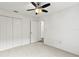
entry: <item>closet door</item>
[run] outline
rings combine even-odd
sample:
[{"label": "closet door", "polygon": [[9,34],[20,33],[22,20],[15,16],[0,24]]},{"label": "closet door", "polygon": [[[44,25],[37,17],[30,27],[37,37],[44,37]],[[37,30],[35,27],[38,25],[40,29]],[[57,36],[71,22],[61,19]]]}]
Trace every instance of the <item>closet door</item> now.
[{"label": "closet door", "polygon": [[13,43],[14,41],[14,46],[18,46],[22,45],[29,44],[30,40],[29,42],[28,36],[29,32],[27,31],[28,27],[27,23],[24,19],[20,19],[14,18],[13,21],[13,41],[14,39]]},{"label": "closet door", "polygon": [[5,28],[6,32],[6,38],[4,39],[8,39],[4,42],[7,42],[7,48],[12,48],[13,46],[13,40],[12,36],[13,38],[12,29],[12,18],[8,17],[4,20],[6,20],[6,30]]},{"label": "closet door", "polygon": [[2,16],[0,16],[0,50],[2,50],[12,48],[14,47],[23,45],[31,43],[30,42],[30,24],[29,20],[25,19],[13,18],[6,17]]},{"label": "closet door", "polygon": [[14,18],[13,21],[13,45],[16,46],[21,45],[22,41],[22,29],[21,20]]},{"label": "closet door", "polygon": [[12,46],[12,18],[4,17],[5,16],[0,16],[0,48],[1,50],[11,48]]}]

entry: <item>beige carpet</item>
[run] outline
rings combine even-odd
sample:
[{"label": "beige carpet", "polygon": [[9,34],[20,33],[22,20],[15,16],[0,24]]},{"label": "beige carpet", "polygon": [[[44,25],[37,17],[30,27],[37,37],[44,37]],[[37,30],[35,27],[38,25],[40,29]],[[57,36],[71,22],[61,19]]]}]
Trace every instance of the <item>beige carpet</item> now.
[{"label": "beige carpet", "polygon": [[35,43],[28,45],[18,47],[7,50],[4,51],[0,51],[0,57],[3,57],[1,56],[6,57],[75,57],[76,55],[69,53],[66,52],[55,48],[51,47],[48,46],[43,44],[43,43],[38,42],[36,43]]}]

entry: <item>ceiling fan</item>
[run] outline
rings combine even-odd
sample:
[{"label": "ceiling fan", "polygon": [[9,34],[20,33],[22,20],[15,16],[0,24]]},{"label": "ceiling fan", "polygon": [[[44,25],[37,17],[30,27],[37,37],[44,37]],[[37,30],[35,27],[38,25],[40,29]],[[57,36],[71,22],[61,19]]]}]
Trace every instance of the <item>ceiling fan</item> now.
[{"label": "ceiling fan", "polygon": [[51,5],[49,4],[51,3],[48,3],[44,5],[41,6],[40,4],[42,4],[40,2],[36,2],[35,4],[35,2],[31,2],[31,4],[36,8],[34,9],[29,9],[26,11],[33,11],[34,10],[36,14],[36,15],[43,12],[47,13],[48,11],[43,8],[45,8]]}]

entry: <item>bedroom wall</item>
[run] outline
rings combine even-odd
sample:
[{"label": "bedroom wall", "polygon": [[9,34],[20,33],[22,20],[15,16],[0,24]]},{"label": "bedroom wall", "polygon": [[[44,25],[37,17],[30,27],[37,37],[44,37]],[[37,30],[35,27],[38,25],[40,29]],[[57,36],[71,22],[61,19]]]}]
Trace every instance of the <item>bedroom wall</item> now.
[{"label": "bedroom wall", "polygon": [[69,52],[73,53],[77,55],[79,55],[79,5],[75,5],[77,6],[73,6],[59,11],[55,13],[50,14],[52,15],[46,17],[44,21],[45,21],[45,29],[44,36],[45,40],[44,38],[44,43],[50,46],[58,48]]}]

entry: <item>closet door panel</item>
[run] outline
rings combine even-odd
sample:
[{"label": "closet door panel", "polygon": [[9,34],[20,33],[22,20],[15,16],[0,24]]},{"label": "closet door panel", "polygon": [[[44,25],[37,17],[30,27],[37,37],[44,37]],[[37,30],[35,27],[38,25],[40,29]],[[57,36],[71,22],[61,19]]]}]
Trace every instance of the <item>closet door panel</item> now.
[{"label": "closet door panel", "polygon": [[13,43],[15,47],[16,46],[21,45],[22,41],[22,27],[21,20],[15,18],[14,20],[13,18],[13,41],[14,39]]},{"label": "closet door panel", "polygon": [[13,40],[12,36],[13,38],[12,33],[12,18],[7,18],[6,26],[6,30],[7,36],[6,34],[7,38],[6,36],[7,42],[7,46],[8,48],[12,48],[13,46]]},{"label": "closet door panel", "polygon": [[0,17],[0,50],[7,48],[6,41],[7,41],[6,37],[7,39],[7,33],[6,30],[7,32],[6,27],[6,22],[1,20],[4,20],[4,18]]},{"label": "closet door panel", "polygon": [[7,49],[12,47],[12,22],[11,18],[0,16],[0,50],[2,50]]},{"label": "closet door panel", "polygon": [[13,44],[14,46],[18,46],[28,44],[30,43],[30,38],[29,40],[30,36],[30,32],[29,27],[30,29],[30,25],[29,21],[28,21],[25,19],[18,19],[14,18],[13,21],[13,41],[14,39]]}]

